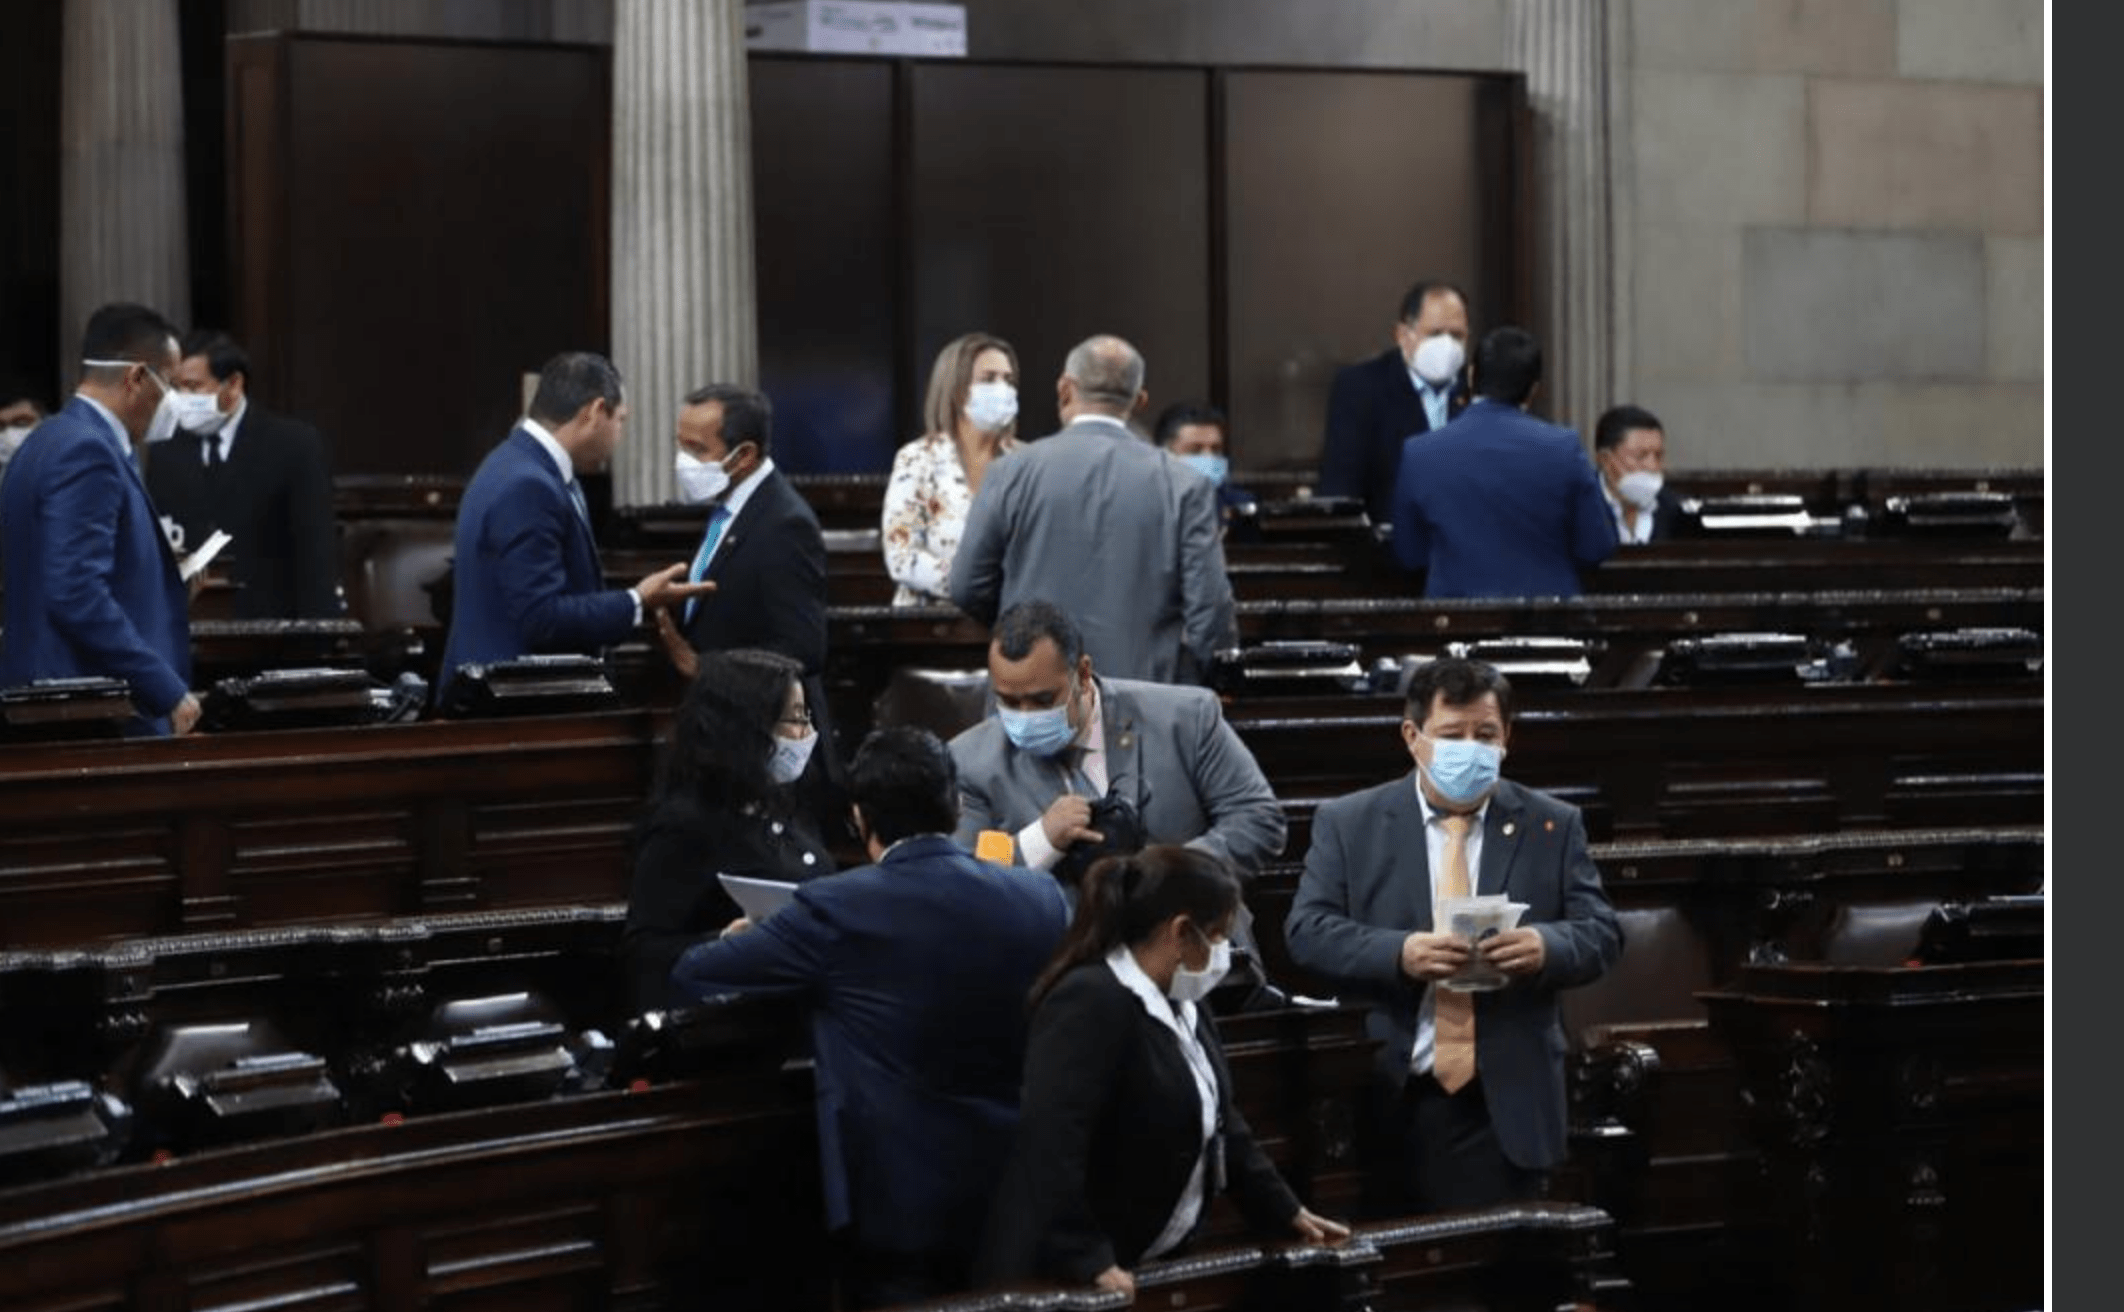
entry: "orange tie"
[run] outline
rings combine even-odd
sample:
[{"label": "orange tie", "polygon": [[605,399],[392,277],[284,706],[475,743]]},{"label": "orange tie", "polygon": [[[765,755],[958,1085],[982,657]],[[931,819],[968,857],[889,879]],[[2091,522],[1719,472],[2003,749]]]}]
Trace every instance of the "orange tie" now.
[{"label": "orange tie", "polygon": [[[1474,1005],[1472,994],[1449,989],[1433,983],[1435,1036],[1434,1074],[1441,1086],[1450,1093],[1459,1091],[1475,1076],[1476,1064]],[[1440,817],[1446,836],[1441,897],[1467,897],[1471,891],[1467,863],[1467,836],[1473,817],[1463,814],[1451,814]]]}]

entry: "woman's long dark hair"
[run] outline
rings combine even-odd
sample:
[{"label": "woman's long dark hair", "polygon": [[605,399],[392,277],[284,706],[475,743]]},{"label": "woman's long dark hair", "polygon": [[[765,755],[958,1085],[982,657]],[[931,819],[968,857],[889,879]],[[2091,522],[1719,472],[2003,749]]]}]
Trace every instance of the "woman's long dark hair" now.
[{"label": "woman's long dark hair", "polygon": [[788,807],[788,791],[775,783],[770,772],[777,722],[783,714],[790,688],[801,675],[801,666],[790,658],[760,649],[700,653],[697,673],[677,711],[670,740],[661,761],[652,803],[683,800],[712,809],[739,809],[750,806],[779,813]]},{"label": "woman's long dark hair", "polygon": [[1030,990],[1029,1005],[1035,1008],[1067,972],[1086,962],[1102,959],[1117,946],[1141,944],[1174,915],[1183,914],[1206,930],[1223,922],[1241,903],[1241,885],[1230,864],[1213,854],[1180,845],[1150,845],[1131,855],[1106,857],[1093,865],[1080,883],[1074,919],[1057,950]]}]

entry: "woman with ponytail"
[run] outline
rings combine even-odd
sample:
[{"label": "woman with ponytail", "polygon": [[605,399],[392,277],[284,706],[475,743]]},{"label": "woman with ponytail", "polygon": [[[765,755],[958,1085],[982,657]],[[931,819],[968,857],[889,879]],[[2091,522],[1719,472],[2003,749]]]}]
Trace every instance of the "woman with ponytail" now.
[{"label": "woman with ponytail", "polygon": [[1180,1252],[1197,1232],[1217,1194],[1228,1191],[1257,1231],[1318,1243],[1346,1238],[1348,1228],[1306,1210],[1256,1144],[1238,1108],[1206,998],[1230,963],[1229,933],[1242,896],[1237,875],[1214,854],[1176,845],[1154,845],[1128,856],[1106,858],[1086,872],[1071,929],[1031,991],[1032,1016],[1019,1128],[990,1219],[979,1272],[983,1284],[1089,1283],[1134,1294],[1133,1266]]}]

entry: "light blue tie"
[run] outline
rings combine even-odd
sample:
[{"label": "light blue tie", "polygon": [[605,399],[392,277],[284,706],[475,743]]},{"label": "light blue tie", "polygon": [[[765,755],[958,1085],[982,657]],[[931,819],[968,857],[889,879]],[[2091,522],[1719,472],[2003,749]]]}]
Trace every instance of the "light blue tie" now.
[{"label": "light blue tie", "polygon": [[590,515],[585,494],[578,480],[571,478],[566,485],[572,501],[579,515],[587,527],[590,523]]},{"label": "light blue tie", "polygon": [[[698,583],[704,578],[711,558],[730,515],[726,506],[718,505],[711,510],[702,542],[695,556],[688,577],[690,583]],[[684,613],[685,622],[691,623],[699,597],[689,597],[686,602]]]}]

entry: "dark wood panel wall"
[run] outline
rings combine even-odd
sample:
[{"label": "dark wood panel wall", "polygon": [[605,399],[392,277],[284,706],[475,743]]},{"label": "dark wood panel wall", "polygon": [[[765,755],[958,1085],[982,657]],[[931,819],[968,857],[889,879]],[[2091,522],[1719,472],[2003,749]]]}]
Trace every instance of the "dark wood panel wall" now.
[{"label": "dark wood panel wall", "polygon": [[[1235,458],[1250,468],[1311,466],[1333,367],[1384,349],[1401,290],[1425,274],[1463,280],[1483,323],[1525,315],[1517,77],[1507,75],[1228,69],[757,56],[750,61],[762,384],[778,405],[781,464],[795,472],[878,472],[917,431],[931,361],[945,341],[976,328],[1004,335],[1021,356],[1021,434],[1053,431],[1053,386],[1068,347],[1094,332],[1120,332],[1145,351],[1152,404],[1207,399],[1231,411]],[[519,376],[562,348],[602,349],[609,339],[610,52],[602,47],[269,34],[228,40],[226,141],[230,326],[253,352],[260,399],[313,420],[333,439],[339,474],[466,474],[520,411]]]},{"label": "dark wood panel wall", "polygon": [[521,412],[520,375],[561,349],[604,349],[608,338],[609,52],[599,47],[384,40],[275,34],[229,39],[228,156],[233,329],[253,354],[255,395],[316,422],[333,441],[336,473],[467,473]]}]

